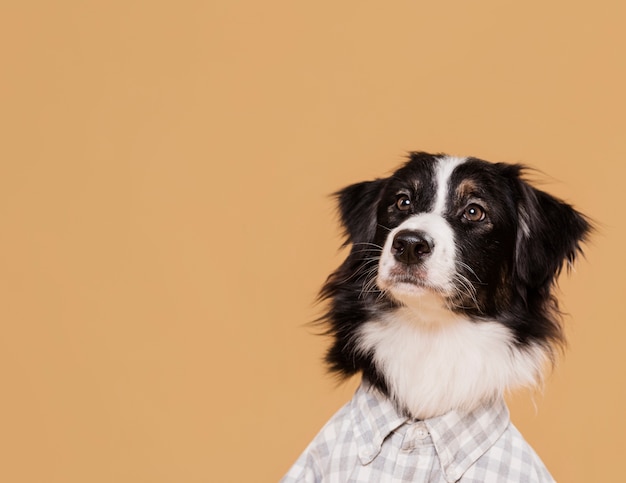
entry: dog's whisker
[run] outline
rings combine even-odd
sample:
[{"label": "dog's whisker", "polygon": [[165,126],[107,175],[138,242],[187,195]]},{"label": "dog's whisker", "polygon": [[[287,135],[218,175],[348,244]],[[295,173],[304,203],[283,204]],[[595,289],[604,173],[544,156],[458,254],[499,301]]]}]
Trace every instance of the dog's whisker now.
[{"label": "dog's whisker", "polygon": [[476,279],[477,283],[484,285],[486,285],[480,278],[472,268],[466,263],[462,261],[458,260],[457,259],[456,264],[459,266],[463,268],[472,274]]},{"label": "dog's whisker", "polygon": [[362,246],[360,245],[367,246],[371,246],[381,250],[383,249],[383,247],[377,244],[370,242],[357,242],[352,245],[354,246]]},{"label": "dog's whisker", "polygon": [[366,275],[367,276],[367,280],[363,285],[360,291],[359,297],[362,298],[364,294],[371,293],[379,293],[380,290],[376,283],[376,277],[374,276],[377,272],[377,266],[369,271]]},{"label": "dog's whisker", "polygon": [[466,294],[470,296],[471,300],[475,303],[476,306],[478,306],[477,294],[477,290],[476,289],[468,280],[463,278],[459,278],[459,280],[462,285],[466,290]]},{"label": "dog's whisker", "polygon": [[[372,270],[376,270],[379,259],[379,257],[370,257],[363,260],[364,264],[360,264],[358,268],[352,272],[348,274],[348,276],[342,279],[337,281],[340,284],[344,284],[349,282],[355,279],[357,280],[361,279],[364,275],[368,275]],[[372,263],[374,266],[372,267]]]}]

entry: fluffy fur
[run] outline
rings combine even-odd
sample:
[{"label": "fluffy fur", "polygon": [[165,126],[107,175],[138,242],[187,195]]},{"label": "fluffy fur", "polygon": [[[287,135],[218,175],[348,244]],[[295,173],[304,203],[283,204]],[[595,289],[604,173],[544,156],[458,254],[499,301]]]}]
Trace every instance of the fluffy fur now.
[{"label": "fluffy fur", "polygon": [[408,162],[390,177],[351,185],[337,193],[341,221],[351,250],[345,261],[327,280],[320,295],[330,303],[323,318],[334,341],[325,357],[331,369],[344,377],[358,373],[394,401],[400,411],[420,419],[438,416],[452,409],[471,410],[483,402],[500,396],[511,387],[537,384],[546,363],[554,360],[555,352],[564,342],[557,303],[552,290],[563,265],[573,263],[591,228],[585,217],[567,204],[531,186],[523,178],[523,166],[418,152],[410,154]]}]

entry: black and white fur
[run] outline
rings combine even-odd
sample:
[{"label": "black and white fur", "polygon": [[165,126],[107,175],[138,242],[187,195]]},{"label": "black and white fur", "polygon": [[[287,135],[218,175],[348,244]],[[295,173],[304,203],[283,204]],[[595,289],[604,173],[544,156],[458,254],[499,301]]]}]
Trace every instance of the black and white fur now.
[{"label": "black and white fur", "polygon": [[351,250],[343,264],[327,279],[320,296],[330,302],[323,318],[334,341],[326,356],[331,369],[344,376],[358,373],[395,402],[399,411],[418,419],[434,417],[454,409],[468,411],[516,386],[530,386],[539,382],[545,365],[554,360],[556,351],[564,342],[557,303],[552,291],[563,264],[572,264],[591,228],[588,220],[569,205],[529,185],[523,178],[523,166],[489,162],[474,159],[414,152],[406,164],[388,178],[354,184],[337,193],[340,215]]}]

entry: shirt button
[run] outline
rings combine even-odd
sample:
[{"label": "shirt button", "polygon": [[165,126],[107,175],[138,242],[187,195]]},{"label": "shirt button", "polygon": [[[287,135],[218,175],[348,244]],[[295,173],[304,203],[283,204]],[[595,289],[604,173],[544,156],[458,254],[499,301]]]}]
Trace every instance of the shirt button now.
[{"label": "shirt button", "polygon": [[429,435],[427,428],[422,424],[418,424],[416,427],[415,432],[415,437],[420,440],[422,440],[428,437]]}]

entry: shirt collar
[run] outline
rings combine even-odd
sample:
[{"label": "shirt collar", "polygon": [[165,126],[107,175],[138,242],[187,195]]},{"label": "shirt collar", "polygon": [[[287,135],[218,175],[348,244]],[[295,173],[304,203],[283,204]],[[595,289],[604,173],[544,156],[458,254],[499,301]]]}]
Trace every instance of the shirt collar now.
[{"label": "shirt collar", "polygon": [[363,465],[369,464],[380,453],[383,442],[389,434],[406,422],[409,418],[399,415],[392,402],[364,380],[358,389],[351,403],[351,411],[356,442],[357,442],[359,459]]},{"label": "shirt collar", "polygon": [[[442,468],[446,476],[446,480],[452,482],[457,481],[500,437],[509,425],[509,412],[503,400],[499,399],[492,403],[479,407],[468,413],[457,411],[451,411],[441,416],[423,420],[429,432]],[[359,459],[364,466],[371,463],[381,451],[383,442],[391,433],[410,419],[398,413],[392,402],[364,380],[351,402],[355,436],[357,442]]]}]

